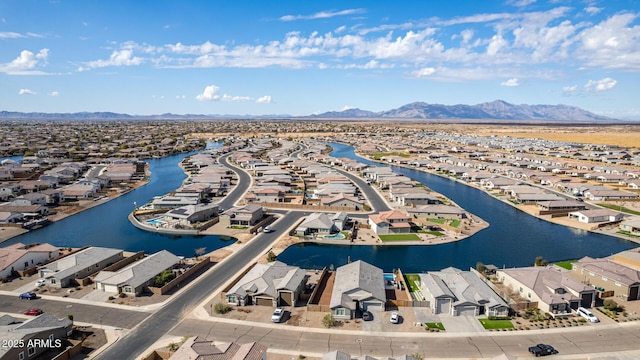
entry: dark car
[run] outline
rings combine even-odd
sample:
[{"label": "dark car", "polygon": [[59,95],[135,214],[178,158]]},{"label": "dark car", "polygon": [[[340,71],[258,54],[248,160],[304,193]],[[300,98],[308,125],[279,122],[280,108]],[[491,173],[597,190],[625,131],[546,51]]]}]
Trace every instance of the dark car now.
[{"label": "dark car", "polygon": [[364,313],[363,311],[362,317],[363,321],[369,321],[373,320],[373,316],[371,312],[367,311],[365,311]]},{"label": "dark car", "polygon": [[37,298],[37,294],[33,292],[27,292],[19,295],[19,298],[22,299],[26,299],[30,300],[35,299]]},{"label": "dark car", "polygon": [[530,353],[537,357],[542,356],[557,354],[558,352],[553,346],[545,344],[538,344],[534,346],[533,346],[528,349]]},{"label": "dark car", "polygon": [[44,312],[40,309],[34,308],[32,309],[27,310],[23,313],[26,315],[35,316],[37,316],[43,313]]}]

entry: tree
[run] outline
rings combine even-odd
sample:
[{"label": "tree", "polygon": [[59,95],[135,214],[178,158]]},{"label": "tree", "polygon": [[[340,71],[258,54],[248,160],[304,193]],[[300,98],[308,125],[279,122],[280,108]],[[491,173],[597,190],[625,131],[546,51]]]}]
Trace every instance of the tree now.
[{"label": "tree", "polygon": [[484,274],[486,270],[486,268],[485,264],[481,262],[477,262],[476,267],[476,269],[479,273]]},{"label": "tree", "polygon": [[198,257],[203,255],[206,251],[206,247],[202,247],[200,248],[196,248],[194,251],[196,259],[197,261],[198,259]]},{"label": "tree", "polygon": [[267,255],[267,260],[268,262],[272,262],[276,260],[277,259],[277,255],[272,251],[268,251],[270,252]]},{"label": "tree", "polygon": [[322,322],[322,324],[327,328],[331,328],[336,326],[338,322],[332,315],[333,314],[327,314],[323,317]]},{"label": "tree", "polygon": [[537,256],[535,259],[535,263],[534,261],[535,266],[544,266],[548,265],[548,261],[546,260],[541,256]]},{"label": "tree", "polygon": [[225,314],[231,311],[232,309],[233,308],[229,305],[225,303],[216,303],[214,307],[214,311],[218,314]]}]

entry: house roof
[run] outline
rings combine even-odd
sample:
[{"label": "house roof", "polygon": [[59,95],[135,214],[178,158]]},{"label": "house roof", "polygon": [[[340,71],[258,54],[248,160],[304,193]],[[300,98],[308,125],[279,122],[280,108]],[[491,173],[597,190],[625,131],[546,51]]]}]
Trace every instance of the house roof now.
[{"label": "house roof", "polygon": [[374,223],[379,224],[385,222],[389,222],[392,220],[404,220],[408,222],[409,216],[405,214],[398,210],[394,209],[376,214],[372,214],[368,216]]},{"label": "house roof", "polygon": [[94,282],[99,282],[108,285],[123,286],[127,285],[136,288],[147,282],[158,274],[174,265],[180,261],[179,257],[166,250],[162,250],[133,263],[117,271],[102,271],[96,275]]},{"label": "house roof", "polygon": [[429,272],[428,275],[441,280],[436,291],[442,291],[442,285],[447,288],[443,295],[453,296],[454,300],[453,306],[460,304],[469,303],[490,308],[498,306],[508,306],[493,290],[476,275],[469,271],[463,271],[456,268],[450,267],[438,272]]},{"label": "house roof", "polygon": [[331,229],[334,224],[332,220],[327,213],[313,213],[306,217],[306,219],[297,227],[304,228],[327,229]]},{"label": "house roof", "polygon": [[406,208],[407,212],[412,213],[430,213],[453,214],[463,214],[464,210],[452,205],[435,204],[433,205],[421,205],[414,208]]},{"label": "house roof", "polygon": [[59,260],[53,262],[46,265],[45,268],[53,272],[51,275],[56,278],[61,279],[65,278],[79,271],[97,263],[106,260],[115,255],[123,253],[123,250],[110,248],[98,247],[90,247],[75,253],[67,256]]},{"label": "house roof", "polygon": [[628,286],[633,284],[640,283],[640,272],[636,270],[608,259],[596,259],[588,257],[584,257],[576,262],[574,266],[580,267],[584,269],[622,284]]},{"label": "house roof", "polygon": [[243,344],[234,343],[214,342],[197,336],[187,339],[180,348],[169,358],[173,360],[262,360],[268,349],[265,345],[255,342]]},{"label": "house roof", "polygon": [[[526,268],[503,269],[498,271],[505,273],[536,293],[542,300],[549,304],[556,303],[564,303],[568,298],[575,299],[575,296],[571,295],[572,292],[579,293],[586,291],[594,291],[594,287],[583,284],[569,275],[568,271],[562,271],[554,268],[546,267],[524,267]],[[556,294],[557,289],[570,290],[564,294]]]},{"label": "house roof", "polygon": [[384,302],[386,301],[386,295],[384,285],[384,278],[383,271],[379,268],[360,260],[344,265],[336,270],[334,285],[331,297],[330,304],[330,308],[343,307],[354,310],[355,306],[354,300],[358,300],[375,299]]},{"label": "house roof", "polygon": [[21,258],[27,254],[31,252],[51,252],[59,250],[52,245],[46,243],[33,246],[28,246],[21,243],[17,243],[1,248],[0,249],[0,270],[4,270],[10,267],[14,264]]},{"label": "house roof", "polygon": [[230,289],[226,294],[234,294],[244,296],[249,293],[255,295],[262,294],[270,296],[274,298],[278,297],[278,290],[284,289],[291,290],[297,289],[300,283],[304,280],[306,275],[305,271],[297,267],[287,265],[279,261],[275,261],[267,264],[257,264]]}]

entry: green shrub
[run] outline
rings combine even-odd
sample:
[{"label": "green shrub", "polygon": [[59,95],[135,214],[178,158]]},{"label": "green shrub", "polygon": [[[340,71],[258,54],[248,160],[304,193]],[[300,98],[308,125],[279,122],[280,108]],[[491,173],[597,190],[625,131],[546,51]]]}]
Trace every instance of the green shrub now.
[{"label": "green shrub", "polygon": [[232,309],[232,308],[229,304],[221,303],[216,303],[214,307],[214,311],[218,314],[225,314],[231,311]]},{"label": "green shrub", "polygon": [[322,322],[322,324],[327,328],[331,328],[337,326],[338,322],[339,323],[332,315],[333,314],[327,314],[323,317]]}]

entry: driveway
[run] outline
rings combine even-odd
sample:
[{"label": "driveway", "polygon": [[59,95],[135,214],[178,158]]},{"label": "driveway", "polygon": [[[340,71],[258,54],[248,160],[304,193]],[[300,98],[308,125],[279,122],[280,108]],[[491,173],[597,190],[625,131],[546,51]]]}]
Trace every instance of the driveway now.
[{"label": "driveway", "polygon": [[447,333],[484,333],[485,330],[476,317],[472,316],[459,316],[443,315],[439,315],[440,319]]}]

